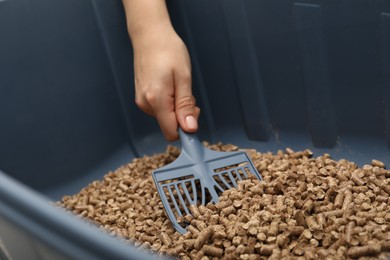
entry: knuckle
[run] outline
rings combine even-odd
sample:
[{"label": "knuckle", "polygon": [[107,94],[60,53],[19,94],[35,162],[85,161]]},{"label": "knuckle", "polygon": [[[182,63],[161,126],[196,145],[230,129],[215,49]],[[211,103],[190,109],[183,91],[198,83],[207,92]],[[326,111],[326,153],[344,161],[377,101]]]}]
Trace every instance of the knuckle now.
[{"label": "knuckle", "polygon": [[142,96],[138,96],[137,94],[135,101],[135,103],[142,111],[147,112],[150,110],[150,105],[146,99]]},{"label": "knuckle", "polygon": [[176,103],[176,107],[177,109],[188,108],[193,108],[195,105],[195,98],[191,95],[187,95],[178,99]]},{"label": "knuckle", "polygon": [[187,85],[191,83],[192,79],[192,76],[190,72],[188,71],[189,72],[184,72],[181,76],[181,80],[183,84],[187,84]]},{"label": "knuckle", "polygon": [[146,107],[145,101],[144,103],[142,98],[137,97],[135,100],[136,105],[140,108],[142,109]]},{"label": "knuckle", "polygon": [[151,92],[148,92],[144,94],[146,100],[149,104],[153,106],[155,104],[156,104],[158,98],[157,95]]}]

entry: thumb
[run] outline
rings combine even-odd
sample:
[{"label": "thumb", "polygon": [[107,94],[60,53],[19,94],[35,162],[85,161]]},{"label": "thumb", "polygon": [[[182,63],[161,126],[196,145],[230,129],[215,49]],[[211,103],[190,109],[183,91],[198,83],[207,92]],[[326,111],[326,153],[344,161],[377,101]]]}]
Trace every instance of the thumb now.
[{"label": "thumb", "polygon": [[175,111],[177,120],[180,126],[184,131],[189,132],[196,132],[198,128],[198,123],[199,109],[196,105],[195,99],[192,94],[191,81],[191,77],[186,77],[179,79],[175,76]]}]

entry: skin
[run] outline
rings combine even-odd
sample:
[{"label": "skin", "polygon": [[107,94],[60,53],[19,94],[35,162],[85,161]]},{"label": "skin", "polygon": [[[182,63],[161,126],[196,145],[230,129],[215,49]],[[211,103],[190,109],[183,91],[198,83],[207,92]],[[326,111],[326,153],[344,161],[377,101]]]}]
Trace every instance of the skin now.
[{"label": "skin", "polygon": [[188,51],[185,45],[172,26],[166,5],[165,0],[123,0],[126,16],[129,35],[133,46],[134,56],[135,94],[136,98],[135,102],[141,110],[157,119],[162,132],[167,140],[172,141],[178,139],[178,129],[179,125],[185,132],[196,132],[198,128],[198,119],[200,110],[196,105],[195,99],[192,93],[191,63]]}]

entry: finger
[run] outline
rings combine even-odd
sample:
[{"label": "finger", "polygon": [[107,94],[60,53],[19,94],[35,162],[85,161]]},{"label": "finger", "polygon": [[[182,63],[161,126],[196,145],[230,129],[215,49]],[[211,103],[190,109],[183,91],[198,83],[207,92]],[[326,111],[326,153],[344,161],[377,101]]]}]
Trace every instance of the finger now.
[{"label": "finger", "polygon": [[198,121],[200,113],[200,108],[196,106],[195,107],[195,115],[196,121]]},{"label": "finger", "polygon": [[175,87],[175,111],[178,123],[183,130],[187,132],[193,132],[197,131],[198,127],[198,123],[197,121],[199,113],[197,113],[195,103],[195,99],[192,94],[191,79],[191,73],[181,72],[174,73]]},{"label": "finger", "polygon": [[173,77],[166,77],[161,80],[158,84],[162,84],[160,86],[156,85],[155,86],[152,91],[150,91],[144,94],[144,97],[156,119],[159,125],[164,136],[167,140],[172,141],[178,139],[178,135],[177,131],[178,125],[175,113],[174,93],[173,86]]},{"label": "finger", "polygon": [[158,106],[154,107],[153,108],[155,112],[156,118],[165,138],[169,141],[173,141],[177,139],[178,139],[178,133],[177,131],[178,125],[175,112],[174,109],[174,97],[172,96],[168,96],[170,97],[161,98],[161,102]]}]

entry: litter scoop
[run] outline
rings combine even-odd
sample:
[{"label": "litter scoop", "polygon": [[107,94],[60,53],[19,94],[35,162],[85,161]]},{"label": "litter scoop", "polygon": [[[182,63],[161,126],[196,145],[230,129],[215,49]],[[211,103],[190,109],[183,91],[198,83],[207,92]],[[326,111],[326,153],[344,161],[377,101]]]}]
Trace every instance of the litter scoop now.
[{"label": "litter scoop", "polygon": [[200,142],[195,134],[186,133],[179,127],[179,134],[181,142],[181,152],[178,158],[171,163],[152,172],[153,179],[166,212],[175,229],[182,234],[186,233],[186,223],[179,223],[178,218],[191,214],[190,205],[205,205],[210,202],[214,203],[218,202],[219,198],[223,191],[234,187],[237,188],[237,182],[248,178],[250,174],[254,175],[257,179],[262,180],[261,176],[257,171],[249,157],[244,151],[230,152],[217,152],[204,147]]}]

